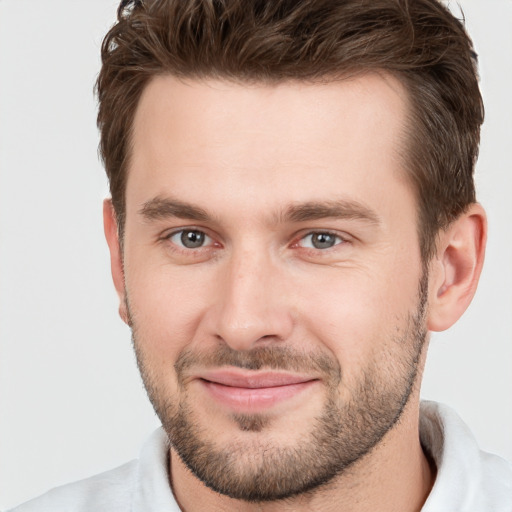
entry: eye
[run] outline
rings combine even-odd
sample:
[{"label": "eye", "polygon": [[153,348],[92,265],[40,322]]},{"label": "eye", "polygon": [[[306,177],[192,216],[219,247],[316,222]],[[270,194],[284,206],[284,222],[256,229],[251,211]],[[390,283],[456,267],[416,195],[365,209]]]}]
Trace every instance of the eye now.
[{"label": "eye", "polygon": [[195,249],[203,247],[212,243],[212,239],[202,231],[190,229],[185,229],[172,233],[168,238],[171,242],[178,246],[183,247],[187,249]]},{"label": "eye", "polygon": [[339,236],[331,233],[325,232],[313,232],[315,233],[310,233],[301,239],[298,243],[298,245],[305,248],[316,249],[322,250],[331,248],[345,241]]}]

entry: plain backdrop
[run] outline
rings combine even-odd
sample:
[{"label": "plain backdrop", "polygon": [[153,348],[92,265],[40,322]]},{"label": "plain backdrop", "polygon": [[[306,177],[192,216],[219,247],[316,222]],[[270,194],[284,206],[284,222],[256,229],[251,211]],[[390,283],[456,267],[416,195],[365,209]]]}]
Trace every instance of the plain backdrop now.
[{"label": "plain backdrop", "polygon": [[[129,331],[117,317],[117,298],[111,284],[107,249],[102,233],[101,203],[108,189],[97,155],[96,105],[92,90],[99,67],[99,50],[102,37],[115,18],[116,0],[0,0],[0,509],[8,507],[53,487],[115,466],[137,456],[142,441],[159,424],[144,393],[132,353]],[[477,172],[478,196],[488,211],[490,230],[486,265],[476,299],[460,322],[451,331],[433,335],[422,395],[452,405],[472,429],[482,447],[512,459],[512,105],[512,0],[461,0],[468,26],[481,60],[481,82],[487,111]]]}]

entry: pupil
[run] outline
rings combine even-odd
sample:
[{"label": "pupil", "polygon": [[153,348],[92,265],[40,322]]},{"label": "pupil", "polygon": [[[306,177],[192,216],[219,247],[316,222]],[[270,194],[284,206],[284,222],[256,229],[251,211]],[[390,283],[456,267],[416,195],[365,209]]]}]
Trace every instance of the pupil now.
[{"label": "pupil", "polygon": [[188,248],[196,248],[201,246],[204,242],[204,233],[197,231],[184,231],[181,235],[181,240],[184,246]]},{"label": "pupil", "polygon": [[329,248],[333,246],[335,241],[335,236],[325,233],[317,233],[312,236],[312,242],[314,247],[318,249],[322,249]]}]

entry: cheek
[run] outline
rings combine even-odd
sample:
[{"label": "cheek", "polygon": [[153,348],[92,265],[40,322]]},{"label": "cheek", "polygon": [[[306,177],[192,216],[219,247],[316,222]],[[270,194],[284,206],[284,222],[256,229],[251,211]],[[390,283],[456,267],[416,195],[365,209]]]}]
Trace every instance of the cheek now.
[{"label": "cheek", "polygon": [[134,260],[126,264],[126,287],[132,319],[139,339],[144,345],[143,349],[149,357],[155,356],[167,361],[176,359],[180,352],[194,339],[197,329],[208,302],[212,287],[209,283],[193,272],[182,268],[177,271],[169,265],[149,265],[139,264]]},{"label": "cheek", "polygon": [[420,276],[415,272],[408,273],[397,270],[384,272],[380,266],[381,271],[373,272],[368,269],[333,269],[323,277],[316,275],[314,280],[304,282],[299,300],[299,308],[305,329],[335,355],[347,377],[354,374],[377,354],[385,352],[390,341],[399,337],[406,327],[408,315],[414,312],[418,302],[418,285]]}]

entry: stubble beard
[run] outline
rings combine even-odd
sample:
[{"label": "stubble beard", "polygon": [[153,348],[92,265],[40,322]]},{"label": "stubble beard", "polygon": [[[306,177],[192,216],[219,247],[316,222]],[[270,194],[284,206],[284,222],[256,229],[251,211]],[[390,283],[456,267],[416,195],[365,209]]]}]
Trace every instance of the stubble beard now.
[{"label": "stubble beard", "polygon": [[[342,401],[339,395],[342,372],[338,361],[325,353],[302,354],[289,347],[276,346],[259,348],[249,352],[238,352],[224,345],[209,354],[197,354],[184,351],[177,360],[175,368],[180,386],[180,398],[168,396],[163,392],[147,364],[136,326],[132,325],[133,339],[139,369],[150,400],[169,438],[171,445],[186,466],[208,487],[231,498],[252,502],[274,501],[289,498],[318,489],[340,476],[357,461],[363,459],[398,422],[415,386],[421,357],[427,334],[425,323],[428,280],[426,272],[420,281],[418,305],[415,312],[408,315],[405,329],[388,344],[389,353],[384,352],[363,371],[358,385],[352,390],[349,401]],[[227,365],[254,370],[265,368],[295,371],[320,371],[326,390],[325,404],[320,415],[311,421],[309,430],[292,446],[275,445],[264,432],[271,427],[272,420],[266,414],[237,414],[231,418],[241,432],[251,432],[250,437],[233,435],[234,441],[225,446],[218,446],[204,423],[198,421],[191,405],[183,379],[187,368],[198,363],[213,367]]]}]

